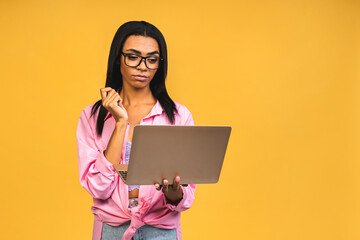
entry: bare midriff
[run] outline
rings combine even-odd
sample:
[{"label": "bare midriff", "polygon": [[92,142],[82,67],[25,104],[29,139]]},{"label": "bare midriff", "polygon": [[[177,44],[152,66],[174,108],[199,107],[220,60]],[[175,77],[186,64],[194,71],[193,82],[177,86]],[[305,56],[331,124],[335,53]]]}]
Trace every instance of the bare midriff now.
[{"label": "bare midriff", "polygon": [[139,189],[135,189],[131,191],[129,191],[128,196],[129,194],[129,199],[132,198],[138,198],[139,193]]}]

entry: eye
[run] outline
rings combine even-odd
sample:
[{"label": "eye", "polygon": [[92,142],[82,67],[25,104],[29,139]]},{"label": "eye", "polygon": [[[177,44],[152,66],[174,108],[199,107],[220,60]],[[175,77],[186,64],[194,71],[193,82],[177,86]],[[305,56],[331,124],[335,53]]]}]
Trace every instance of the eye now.
[{"label": "eye", "polygon": [[127,58],[130,60],[135,61],[133,60],[137,60],[140,58],[136,55],[127,55]]},{"label": "eye", "polygon": [[148,58],[148,62],[153,64],[154,63],[158,63],[156,62],[160,59],[156,57],[150,57],[152,58]]}]

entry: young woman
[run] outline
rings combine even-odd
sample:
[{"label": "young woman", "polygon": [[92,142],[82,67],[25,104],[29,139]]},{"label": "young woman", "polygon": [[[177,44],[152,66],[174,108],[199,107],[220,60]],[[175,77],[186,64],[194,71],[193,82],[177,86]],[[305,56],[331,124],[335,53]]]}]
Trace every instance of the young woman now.
[{"label": "young woman", "polygon": [[194,125],[192,115],[186,107],[174,101],[169,97],[165,85],[165,80],[167,73],[167,51],[165,39],[159,30],[155,26],[143,21],[132,21],[124,24],[119,28],[115,35],[111,46],[108,64],[106,87],[100,90],[101,100],[87,107],[82,111],[77,128],[77,141],[80,184],[92,195],[94,204],[91,210],[94,216],[93,240],[124,239],[129,239],[133,237],[137,239],[181,239],[180,220],[181,212],[191,207],[194,200],[195,185],[181,186],[179,175],[173,179],[163,179],[162,188],[158,183],[148,186],[128,186],[121,179],[112,164],[128,163],[134,126],[138,124],[153,125]]}]

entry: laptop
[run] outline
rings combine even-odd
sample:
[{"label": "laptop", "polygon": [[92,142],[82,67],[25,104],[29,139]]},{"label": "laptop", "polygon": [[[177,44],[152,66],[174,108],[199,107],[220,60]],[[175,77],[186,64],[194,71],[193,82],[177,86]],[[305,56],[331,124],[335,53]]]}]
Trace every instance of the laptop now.
[{"label": "laptop", "polygon": [[176,175],[180,176],[180,184],[190,184],[213,183],[218,182],[226,151],[231,131],[231,126],[190,126],[168,125],[136,125],[134,129],[132,144],[130,155],[129,164],[114,164],[114,167],[124,182],[128,185],[152,185],[157,182],[161,184],[163,178],[167,178],[171,184]]}]

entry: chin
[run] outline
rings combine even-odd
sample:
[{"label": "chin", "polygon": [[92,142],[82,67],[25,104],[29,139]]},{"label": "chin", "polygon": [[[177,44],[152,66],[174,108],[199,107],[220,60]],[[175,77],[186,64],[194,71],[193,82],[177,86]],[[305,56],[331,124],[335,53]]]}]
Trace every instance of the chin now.
[{"label": "chin", "polygon": [[150,83],[148,82],[137,82],[134,84],[132,84],[132,87],[138,89],[146,88],[149,87]]}]

